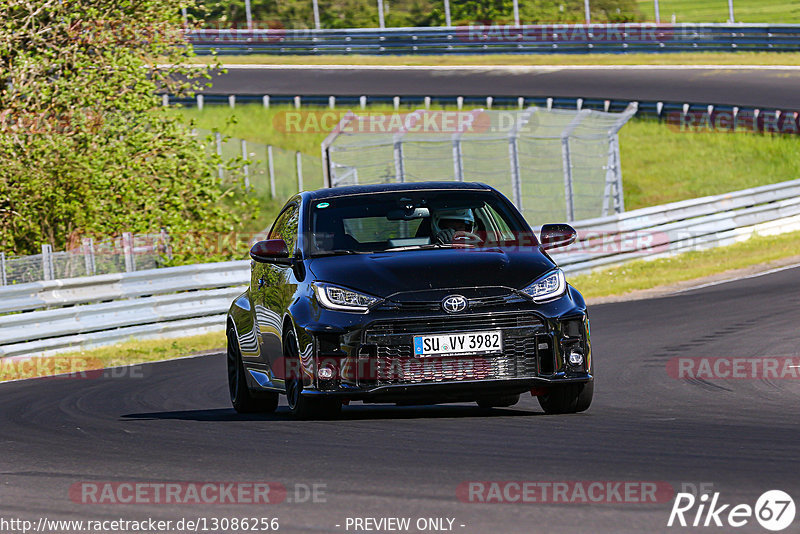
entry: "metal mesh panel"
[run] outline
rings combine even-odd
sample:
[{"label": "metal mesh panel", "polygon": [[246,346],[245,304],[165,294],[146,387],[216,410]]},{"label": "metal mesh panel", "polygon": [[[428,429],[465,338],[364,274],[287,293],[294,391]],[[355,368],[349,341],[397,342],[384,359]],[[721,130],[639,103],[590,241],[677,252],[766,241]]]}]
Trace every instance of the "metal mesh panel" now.
[{"label": "metal mesh panel", "polygon": [[322,146],[328,155],[328,172],[331,186],[374,183],[460,180],[487,183],[512,199],[532,224],[599,217],[623,209],[621,179],[618,163],[617,132],[637,110],[633,104],[622,113],[609,113],[590,110],[550,110],[534,107],[521,110],[476,110],[457,112],[448,129],[446,121],[427,120],[438,112],[419,110],[402,116],[393,123],[402,125],[391,132],[365,132],[355,114],[349,114]]}]

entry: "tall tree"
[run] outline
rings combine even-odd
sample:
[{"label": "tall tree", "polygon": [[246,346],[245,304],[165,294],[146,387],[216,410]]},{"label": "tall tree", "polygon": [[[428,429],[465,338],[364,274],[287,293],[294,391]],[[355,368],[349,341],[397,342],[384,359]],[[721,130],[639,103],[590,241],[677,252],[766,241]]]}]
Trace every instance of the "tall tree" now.
[{"label": "tall tree", "polygon": [[198,85],[186,79],[202,79],[206,72],[178,66],[157,69],[157,64],[180,65],[192,52],[182,36],[181,3],[165,0],[0,0],[0,149],[0,250],[21,254],[37,252],[42,242],[61,248],[78,235],[114,235],[123,231],[144,232],[166,227],[174,234],[228,231],[231,224],[220,207],[221,190],[212,177],[213,158],[171,111],[161,107],[158,91],[189,95]]}]

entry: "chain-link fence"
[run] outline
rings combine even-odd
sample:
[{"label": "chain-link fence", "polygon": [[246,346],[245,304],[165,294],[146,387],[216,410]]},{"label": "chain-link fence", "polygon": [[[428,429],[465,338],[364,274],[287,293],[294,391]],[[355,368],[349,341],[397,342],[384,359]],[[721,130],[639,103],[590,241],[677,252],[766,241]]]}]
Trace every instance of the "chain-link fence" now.
[{"label": "chain-link fence", "polygon": [[586,219],[624,211],[619,153],[618,131],[637,112],[635,103],[621,113],[610,113],[591,110],[566,110],[532,107],[522,110],[476,110],[460,112],[434,112],[422,110],[382,119],[378,128],[375,118],[348,113],[322,145],[326,161],[326,185],[333,186],[357,184],[445,180],[482,182],[496,188],[510,198],[531,223]]},{"label": "chain-link fence", "polygon": [[227,183],[242,180],[247,190],[255,192],[258,196],[283,201],[299,191],[323,188],[323,175],[321,158],[243,139],[225,136],[218,132],[198,130],[197,134],[208,140],[209,149],[214,151],[221,157],[222,161],[234,163],[235,172],[231,170],[232,166],[225,163],[219,165],[216,172],[220,182]]},{"label": "chain-link fence", "polygon": [[157,267],[171,255],[168,233],[163,232],[159,234],[144,234],[136,235],[125,233],[118,237],[101,240],[96,242],[90,238],[83,239],[81,245],[64,251],[53,251],[51,245],[42,245],[42,253],[28,256],[7,256],[4,252],[0,252],[0,282],[4,285],[8,285],[77,277],[152,269]]}]

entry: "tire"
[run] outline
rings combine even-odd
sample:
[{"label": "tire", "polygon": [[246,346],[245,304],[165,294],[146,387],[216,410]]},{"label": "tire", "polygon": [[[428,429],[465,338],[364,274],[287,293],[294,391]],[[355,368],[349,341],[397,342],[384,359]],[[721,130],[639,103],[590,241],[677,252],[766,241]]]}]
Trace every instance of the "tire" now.
[{"label": "tire", "polygon": [[594,385],[593,381],[575,384],[568,384],[552,387],[546,395],[542,395],[538,397],[539,402],[545,413],[552,414],[561,414],[582,412],[588,409],[592,402]]},{"label": "tire", "polygon": [[232,407],[239,413],[272,413],[277,409],[279,397],[278,393],[272,392],[264,392],[263,396],[255,397],[250,391],[247,385],[245,372],[234,328],[229,328],[227,334],[227,365],[229,389]]},{"label": "tire", "polygon": [[285,378],[287,401],[291,415],[299,419],[327,419],[334,418],[341,412],[342,404],[340,400],[335,398],[313,397],[306,395],[302,395],[303,382],[298,373],[290,370],[300,369],[300,365],[291,362],[299,362],[299,349],[296,337],[292,330],[287,330],[284,336],[284,356],[286,360],[285,368],[292,375]]},{"label": "tire", "polygon": [[508,395],[488,397],[477,400],[478,406],[482,408],[490,408],[509,407],[518,403],[520,399],[520,395],[518,393],[513,395]]}]

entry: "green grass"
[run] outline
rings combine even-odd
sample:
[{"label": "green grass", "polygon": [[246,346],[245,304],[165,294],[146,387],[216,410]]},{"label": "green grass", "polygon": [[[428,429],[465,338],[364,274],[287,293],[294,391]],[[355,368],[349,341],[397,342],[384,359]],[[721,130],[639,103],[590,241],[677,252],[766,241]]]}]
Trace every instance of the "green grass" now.
[{"label": "green grass", "polygon": [[570,277],[568,281],[587,298],[621,295],[637,290],[642,290],[699,278],[731,270],[767,263],[800,254],[800,231],[774,236],[755,236],[746,241],[732,245],[703,251],[697,251],[651,261],[639,260],[620,266],[587,274]]},{"label": "green grass", "polygon": [[204,351],[219,349],[223,350],[225,346],[225,332],[218,332],[195,336],[179,338],[146,340],[134,340],[99,348],[66,352],[46,357],[36,354],[31,355],[32,360],[25,362],[16,362],[6,359],[0,360],[0,381],[47,376],[68,373],[76,373],[114,367],[170,359]]},{"label": "green grass", "polygon": [[[790,0],[734,0],[734,17],[736,22],[788,24],[800,22],[800,3]],[[729,17],[727,0],[660,0],[661,22],[669,22],[675,13],[677,23],[690,22],[727,22]],[[654,0],[637,0],[637,7],[647,20],[655,20],[654,5]]]},{"label": "green grass", "polygon": [[797,137],[764,135],[749,133],[690,133],[677,131],[653,120],[631,120],[620,132],[620,143],[624,193],[627,210],[703,196],[717,194],[800,178],[800,145]]},{"label": "green grass", "polygon": [[[482,66],[512,65],[531,66],[564,65],[768,65],[800,65],[800,53],[788,52],[781,53],[771,52],[700,52],[692,53],[647,54],[643,53],[621,54],[543,54],[433,55],[416,56],[406,55],[381,56],[367,55],[281,56],[260,54],[246,55],[218,56],[218,60],[223,64],[328,65],[351,65],[446,66],[463,65]],[[193,62],[206,64],[213,61],[209,56],[192,57]]]}]

